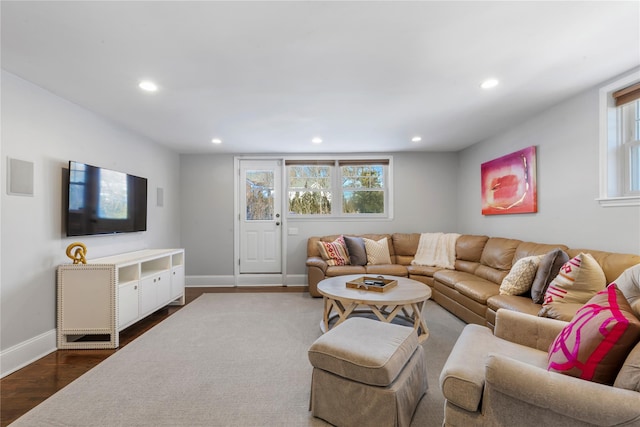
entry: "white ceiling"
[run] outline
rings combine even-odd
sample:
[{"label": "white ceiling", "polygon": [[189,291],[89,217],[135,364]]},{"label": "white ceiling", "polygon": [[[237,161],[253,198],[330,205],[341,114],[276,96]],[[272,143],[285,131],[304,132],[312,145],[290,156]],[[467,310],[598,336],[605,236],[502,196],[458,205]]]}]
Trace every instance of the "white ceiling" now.
[{"label": "white ceiling", "polygon": [[[458,150],[490,136],[578,92],[640,65],[640,2],[585,1],[555,2],[333,1],[235,2],[207,1],[33,2],[1,1],[2,68],[129,129],[183,153],[314,153]],[[141,79],[153,79],[161,88],[156,94],[144,93],[136,87]],[[500,85],[491,91],[480,90],[479,83],[490,76],[500,79]],[[312,137],[322,137],[323,144],[311,144]],[[222,145],[210,144],[213,137],[222,138]],[[410,140],[417,134],[423,138],[418,144]]]}]

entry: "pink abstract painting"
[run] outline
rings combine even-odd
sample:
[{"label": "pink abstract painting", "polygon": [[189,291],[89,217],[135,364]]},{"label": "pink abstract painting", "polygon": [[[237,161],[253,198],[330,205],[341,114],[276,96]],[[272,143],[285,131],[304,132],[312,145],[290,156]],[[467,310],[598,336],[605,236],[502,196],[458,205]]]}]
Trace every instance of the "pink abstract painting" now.
[{"label": "pink abstract painting", "polygon": [[526,148],[482,164],[481,168],[482,202],[482,215],[525,213],[532,213],[537,212],[536,165],[536,146],[531,146]]}]

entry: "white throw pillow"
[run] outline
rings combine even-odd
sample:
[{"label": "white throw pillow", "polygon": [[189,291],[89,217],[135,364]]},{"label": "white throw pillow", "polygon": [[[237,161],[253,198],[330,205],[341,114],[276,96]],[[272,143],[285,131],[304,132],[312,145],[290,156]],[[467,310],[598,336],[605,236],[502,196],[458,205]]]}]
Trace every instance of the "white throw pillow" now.
[{"label": "white throw pillow", "polygon": [[502,295],[521,295],[529,291],[535,278],[537,270],[541,260],[544,255],[534,256],[524,257],[518,260],[513,266],[508,274],[503,280],[500,287],[499,292]]},{"label": "white throw pillow", "polygon": [[378,241],[373,240],[364,238],[366,252],[367,254],[367,265],[386,264],[391,264],[388,243],[386,237]]},{"label": "white throw pillow", "polygon": [[630,267],[623,272],[614,282],[619,290],[623,293],[635,314],[640,318],[640,264]]}]

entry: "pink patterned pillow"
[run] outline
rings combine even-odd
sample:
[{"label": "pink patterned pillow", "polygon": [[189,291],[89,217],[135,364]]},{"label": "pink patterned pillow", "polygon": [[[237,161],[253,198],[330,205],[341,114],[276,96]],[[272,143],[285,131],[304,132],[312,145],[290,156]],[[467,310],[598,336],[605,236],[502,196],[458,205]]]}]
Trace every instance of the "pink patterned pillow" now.
[{"label": "pink patterned pillow", "polygon": [[332,266],[349,265],[350,261],[343,236],[340,236],[332,242],[324,242],[320,241],[318,242],[319,250],[321,255],[328,265]]},{"label": "pink patterned pillow", "polygon": [[640,320],[636,317],[621,291],[614,284],[610,284],[607,288],[599,292],[580,308],[571,322],[559,334],[549,348],[548,362],[548,370],[604,384],[612,384],[629,353],[640,339]]}]

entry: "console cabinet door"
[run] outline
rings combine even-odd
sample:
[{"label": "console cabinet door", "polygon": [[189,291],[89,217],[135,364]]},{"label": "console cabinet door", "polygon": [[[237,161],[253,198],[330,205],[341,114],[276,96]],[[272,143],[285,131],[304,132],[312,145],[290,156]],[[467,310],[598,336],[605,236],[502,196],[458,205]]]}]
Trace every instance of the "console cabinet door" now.
[{"label": "console cabinet door", "polygon": [[139,313],[141,317],[151,313],[157,305],[157,293],[156,286],[157,276],[153,275],[140,280],[139,295]]},{"label": "console cabinet door", "polygon": [[130,282],[119,287],[118,304],[118,314],[119,320],[118,325],[120,330],[138,319],[139,309],[138,289],[139,285],[138,281]]},{"label": "console cabinet door", "polygon": [[171,294],[171,274],[169,270],[158,275],[156,284],[157,292],[157,299],[156,303],[158,307],[163,306],[167,304],[171,301],[170,292]]},{"label": "console cabinet door", "polygon": [[175,299],[183,295],[184,291],[185,281],[185,277],[184,266],[180,265],[172,268],[171,283],[171,299]]},{"label": "console cabinet door", "polygon": [[171,276],[169,270],[151,275],[140,280],[140,291],[139,298],[140,316],[146,316],[170,301]]}]

